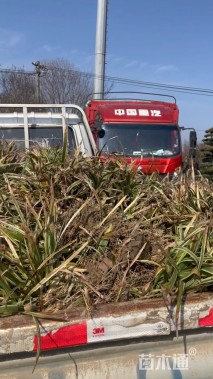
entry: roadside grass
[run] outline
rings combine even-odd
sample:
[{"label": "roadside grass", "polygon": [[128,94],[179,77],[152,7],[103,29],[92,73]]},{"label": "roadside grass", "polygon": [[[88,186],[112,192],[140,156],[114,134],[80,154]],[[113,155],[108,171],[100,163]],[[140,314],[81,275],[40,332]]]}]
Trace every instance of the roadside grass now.
[{"label": "roadside grass", "polygon": [[54,316],[57,311],[84,306],[89,310],[96,304],[117,302],[143,298],[163,296],[169,304],[177,304],[176,320],[178,316],[183,296],[189,292],[206,291],[213,286],[213,225],[212,218],[213,204],[212,185],[201,177],[196,182],[192,172],[180,177],[173,182],[166,178],[160,182],[156,173],[146,177],[119,159],[103,163],[96,157],[83,159],[78,151],[74,157],[69,157],[66,145],[61,149],[49,149],[35,148],[24,154],[19,153],[13,145],[5,145],[1,143],[0,148],[0,297],[0,317],[23,313],[38,317]]}]

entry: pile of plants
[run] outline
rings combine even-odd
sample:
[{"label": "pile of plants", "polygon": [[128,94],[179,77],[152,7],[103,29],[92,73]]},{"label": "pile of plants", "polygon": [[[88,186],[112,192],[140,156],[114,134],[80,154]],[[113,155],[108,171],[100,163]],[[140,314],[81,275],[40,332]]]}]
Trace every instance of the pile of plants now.
[{"label": "pile of plants", "polygon": [[175,300],[180,305],[183,295],[188,292],[205,291],[211,289],[213,278],[213,224],[212,220],[213,206],[213,186],[200,176],[197,181],[193,176],[193,171],[172,181],[168,177],[160,181],[157,174],[143,175],[120,159],[111,160],[101,163],[99,157],[82,158],[78,152],[72,157],[63,149],[34,149],[24,154],[17,151],[14,145],[2,143],[0,148],[0,316],[22,313],[36,315],[53,314],[61,310],[85,306],[88,310],[96,304],[121,302],[150,297],[164,297]]}]

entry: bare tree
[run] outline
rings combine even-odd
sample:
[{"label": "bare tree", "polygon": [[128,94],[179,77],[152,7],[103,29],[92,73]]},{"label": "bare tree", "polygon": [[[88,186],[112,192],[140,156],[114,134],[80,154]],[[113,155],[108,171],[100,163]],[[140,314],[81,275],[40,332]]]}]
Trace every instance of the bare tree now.
[{"label": "bare tree", "polygon": [[[11,69],[0,71],[0,103],[50,103],[56,104],[69,103],[73,103],[84,107],[87,101],[92,97],[93,87],[93,78],[91,74],[82,72],[77,69],[69,62],[63,59],[55,59],[57,60],[45,61],[42,62],[41,66],[46,68],[41,73],[37,70],[29,72],[14,67]],[[112,89],[112,83],[108,88],[106,95]],[[37,62],[40,66],[40,61]]]},{"label": "bare tree", "polygon": [[35,77],[31,74],[27,73],[23,70],[18,70],[15,68],[4,72],[0,72],[0,103],[34,103],[36,99],[35,92]]},{"label": "bare tree", "polygon": [[83,107],[88,99],[88,95],[92,92],[92,82],[91,75],[78,71],[74,66],[67,61],[63,59],[56,59],[58,60],[46,61],[43,62],[48,70],[45,74],[41,79],[41,92],[44,99],[46,103],[74,103],[79,105]]}]

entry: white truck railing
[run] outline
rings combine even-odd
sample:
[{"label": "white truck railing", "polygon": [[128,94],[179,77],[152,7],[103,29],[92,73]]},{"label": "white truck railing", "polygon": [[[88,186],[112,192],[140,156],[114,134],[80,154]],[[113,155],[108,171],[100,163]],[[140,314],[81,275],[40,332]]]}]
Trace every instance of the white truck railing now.
[{"label": "white truck railing", "polygon": [[[36,127],[41,128],[48,128],[54,131],[54,128],[58,127],[62,127],[62,136],[64,137],[66,127],[70,125],[73,130],[77,147],[81,145],[84,155],[94,155],[96,151],[96,146],[84,111],[80,106],[73,104],[0,104],[0,129],[2,132],[2,136],[4,139],[4,131],[10,129],[12,135],[12,130],[23,128],[23,137],[25,149],[29,149],[31,140],[30,135],[30,130]],[[15,109],[20,111],[10,112],[10,109],[14,110]],[[35,108],[35,112],[31,110]],[[16,140],[15,136],[14,138],[9,138]]]}]

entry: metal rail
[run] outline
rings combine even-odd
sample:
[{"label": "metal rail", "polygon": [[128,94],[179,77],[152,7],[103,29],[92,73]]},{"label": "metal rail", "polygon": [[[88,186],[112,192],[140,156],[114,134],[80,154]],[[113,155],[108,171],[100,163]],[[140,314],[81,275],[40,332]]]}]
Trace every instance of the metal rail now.
[{"label": "metal rail", "polygon": [[[155,96],[159,96],[171,98],[173,99],[175,104],[176,104],[176,98],[174,96],[170,95],[169,95],[158,93],[143,92],[137,91],[111,91],[113,92],[109,92],[108,95],[115,94],[139,94]],[[99,98],[98,100],[112,101],[113,100],[120,100],[116,98],[107,98],[109,99],[103,98]],[[90,97],[94,95],[102,94],[103,93],[95,92],[88,95],[88,97]],[[153,101],[154,100],[135,99],[131,98],[131,100],[151,101]],[[125,99],[124,97],[123,99]]]},{"label": "metal rail", "polygon": [[[59,353],[59,350],[53,351],[46,354],[42,353],[37,365],[33,374],[32,373],[35,363],[35,356],[24,354],[21,357],[17,355],[0,362],[0,379],[99,379],[165,379],[212,379],[213,365],[213,349],[212,332],[208,333],[198,333],[194,334],[192,330],[191,333],[185,332],[178,338],[165,336],[148,338],[142,340],[116,341],[112,343],[97,345],[92,348],[85,347],[68,349]],[[143,366],[146,356],[149,361],[151,366]]]},{"label": "metal rail", "polygon": [[29,149],[29,125],[28,121],[29,113],[29,108],[46,109],[50,108],[55,109],[61,109],[61,115],[59,111],[58,114],[62,116],[62,120],[63,132],[65,129],[66,120],[65,122],[66,114],[66,110],[69,109],[73,112],[73,110],[78,112],[80,114],[80,118],[84,125],[89,140],[94,154],[97,150],[88,121],[85,113],[81,107],[77,105],[73,104],[0,104],[0,114],[2,115],[6,115],[6,113],[5,112],[1,112],[1,109],[9,108],[16,109],[21,109],[23,114],[24,124],[24,129],[25,145],[26,149]]}]

